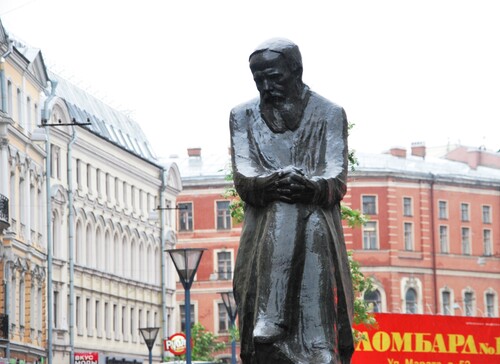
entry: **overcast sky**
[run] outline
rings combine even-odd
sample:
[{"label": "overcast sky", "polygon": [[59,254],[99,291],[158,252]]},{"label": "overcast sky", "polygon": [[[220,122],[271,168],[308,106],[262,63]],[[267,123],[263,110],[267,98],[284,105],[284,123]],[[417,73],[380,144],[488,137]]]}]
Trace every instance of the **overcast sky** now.
[{"label": "overcast sky", "polygon": [[395,146],[410,147],[412,142],[424,142],[430,147],[460,142],[464,145],[478,147],[483,145],[494,151],[500,149],[500,7],[499,1],[387,0],[348,1],[236,0],[0,0],[0,17],[6,29],[31,45],[41,49],[47,65],[53,70],[121,110],[128,110],[144,131],[159,156],[181,153],[188,147],[201,147],[205,150],[225,150],[229,143],[228,118],[231,107],[257,96],[248,64],[248,56],[259,43],[271,37],[287,37],[298,44],[303,56],[304,80],[312,89],[345,108],[349,120],[356,124],[348,143],[357,151],[381,152]]}]

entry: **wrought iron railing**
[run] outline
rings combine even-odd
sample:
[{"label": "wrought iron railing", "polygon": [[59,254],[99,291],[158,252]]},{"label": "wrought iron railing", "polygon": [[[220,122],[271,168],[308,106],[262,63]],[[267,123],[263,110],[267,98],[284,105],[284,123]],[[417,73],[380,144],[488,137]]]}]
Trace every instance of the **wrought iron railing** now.
[{"label": "wrought iron railing", "polygon": [[0,194],[0,222],[2,222],[8,225],[9,223],[9,202],[8,198]]}]

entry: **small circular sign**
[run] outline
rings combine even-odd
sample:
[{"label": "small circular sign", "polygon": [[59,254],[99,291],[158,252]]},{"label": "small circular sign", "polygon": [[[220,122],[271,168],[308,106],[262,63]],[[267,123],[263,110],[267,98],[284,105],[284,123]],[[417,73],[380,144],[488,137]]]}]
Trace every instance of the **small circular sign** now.
[{"label": "small circular sign", "polygon": [[176,356],[179,356],[185,354],[187,349],[186,344],[186,338],[185,334],[181,333],[176,333],[172,335],[168,338],[169,339],[164,340],[164,349],[169,352]]}]

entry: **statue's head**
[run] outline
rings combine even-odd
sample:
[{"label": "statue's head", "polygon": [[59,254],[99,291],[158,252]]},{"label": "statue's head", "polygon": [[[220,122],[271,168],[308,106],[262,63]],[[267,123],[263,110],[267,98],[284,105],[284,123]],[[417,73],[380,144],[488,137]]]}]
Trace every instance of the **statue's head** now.
[{"label": "statue's head", "polygon": [[280,38],[273,38],[263,43],[256,48],[249,58],[250,67],[257,87],[260,93],[262,102],[279,102],[291,97],[295,97],[301,93],[304,87],[302,80],[302,58],[298,46],[294,43],[286,39]]}]

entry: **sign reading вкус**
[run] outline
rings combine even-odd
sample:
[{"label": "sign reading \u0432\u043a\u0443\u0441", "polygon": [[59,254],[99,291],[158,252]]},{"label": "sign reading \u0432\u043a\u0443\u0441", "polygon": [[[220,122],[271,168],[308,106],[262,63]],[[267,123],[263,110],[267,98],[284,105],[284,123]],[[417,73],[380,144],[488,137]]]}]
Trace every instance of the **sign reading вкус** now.
[{"label": "sign reading \u0432\u043a\u0443\u0441", "polygon": [[96,352],[82,352],[78,353],[73,354],[75,357],[74,364],[98,364],[98,353]]},{"label": "sign reading \u0432\u043a\u0443\u0441", "polygon": [[372,329],[367,329],[361,326],[355,327],[366,335],[366,339],[358,344],[351,364],[377,363],[382,364],[500,364],[500,318],[488,318],[453,316],[405,314],[375,314],[378,326]]}]

